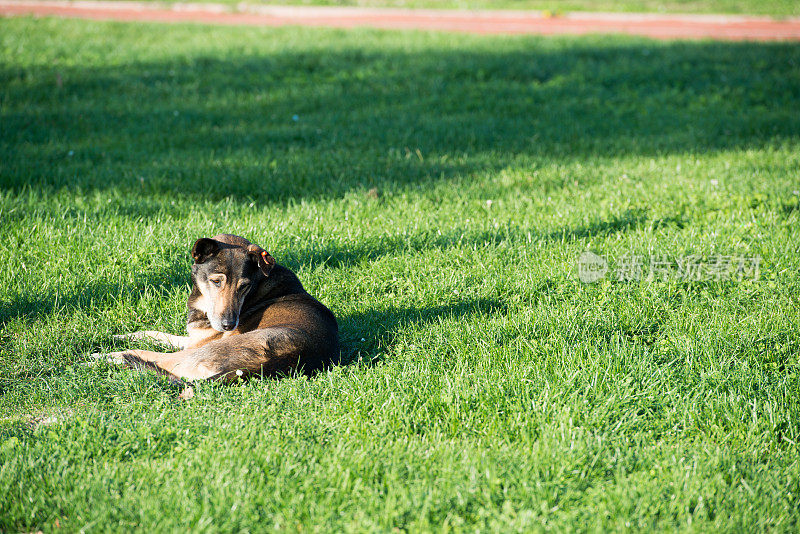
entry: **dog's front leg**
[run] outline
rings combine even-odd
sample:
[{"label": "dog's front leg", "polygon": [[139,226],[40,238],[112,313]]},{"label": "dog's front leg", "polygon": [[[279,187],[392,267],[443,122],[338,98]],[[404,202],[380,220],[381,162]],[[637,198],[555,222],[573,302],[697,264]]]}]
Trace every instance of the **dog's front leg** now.
[{"label": "dog's front leg", "polygon": [[122,341],[149,340],[155,341],[180,350],[187,348],[189,341],[189,336],[179,336],[157,331],[138,331],[133,333],[113,336],[115,340]]}]

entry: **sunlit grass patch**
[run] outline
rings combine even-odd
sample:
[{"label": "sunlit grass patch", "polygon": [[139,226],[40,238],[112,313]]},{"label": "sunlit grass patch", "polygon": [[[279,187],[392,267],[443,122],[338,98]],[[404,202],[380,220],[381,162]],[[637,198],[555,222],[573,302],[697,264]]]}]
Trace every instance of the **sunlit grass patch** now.
[{"label": "sunlit grass patch", "polygon": [[[800,49],[792,44],[656,42],[633,38],[491,38],[429,33],[169,26],[18,19],[0,21],[0,349],[0,501],[0,530],[113,530],[235,530],[296,529],[325,531],[466,530],[794,530],[799,507],[798,249]],[[148,327],[181,334],[189,285],[189,248],[195,239],[223,231],[241,234],[265,247],[338,315],[346,364],[310,379],[252,380],[238,385],[198,384],[191,402],[179,402],[177,387],[155,377],[102,366],[82,367],[90,352],[122,347],[111,336]],[[616,263],[624,256],[755,255],[762,260],[759,279],[580,282],[577,259],[587,249]],[[30,422],[61,410],[72,415],[45,425]]]}]

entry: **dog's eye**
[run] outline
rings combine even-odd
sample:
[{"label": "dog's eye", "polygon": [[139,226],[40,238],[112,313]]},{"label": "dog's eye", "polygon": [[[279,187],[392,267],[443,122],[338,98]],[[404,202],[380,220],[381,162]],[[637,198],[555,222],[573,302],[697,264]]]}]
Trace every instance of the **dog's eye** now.
[{"label": "dog's eye", "polygon": [[217,279],[210,279],[209,281],[216,287],[220,287],[221,285],[221,280]]}]

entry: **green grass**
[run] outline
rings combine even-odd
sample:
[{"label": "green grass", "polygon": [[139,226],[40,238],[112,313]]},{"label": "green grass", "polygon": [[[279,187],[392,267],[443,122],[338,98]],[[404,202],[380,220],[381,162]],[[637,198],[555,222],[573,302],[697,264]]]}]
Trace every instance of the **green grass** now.
[{"label": "green grass", "polygon": [[[627,37],[501,38],[428,33],[165,26],[6,18],[0,24],[0,376],[0,531],[352,531],[626,531],[796,531],[800,526],[800,209],[800,47],[794,44],[659,42]],[[79,366],[92,351],[124,348],[111,335],[149,327],[181,334],[189,280],[188,249],[196,238],[224,231],[245,235],[290,267],[339,318],[346,364],[310,379],[253,380],[237,386],[199,385],[194,400],[179,403],[176,388],[155,377],[112,368]],[[606,255],[761,255],[761,280],[716,282],[655,281],[580,283],[575,258],[586,249]]]}]

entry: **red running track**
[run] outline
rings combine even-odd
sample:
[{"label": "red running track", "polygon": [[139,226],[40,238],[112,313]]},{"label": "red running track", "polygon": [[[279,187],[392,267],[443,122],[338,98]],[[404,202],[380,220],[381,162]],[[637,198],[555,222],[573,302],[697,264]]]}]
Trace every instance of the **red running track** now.
[{"label": "red running track", "polygon": [[177,4],[166,6],[143,2],[89,1],[0,0],[0,16],[49,16],[123,21],[172,22],[187,22],[232,25],[276,26],[295,25],[345,28],[366,27],[388,29],[450,31],[480,34],[537,34],[544,35],[567,34],[629,34],[661,39],[773,40],[800,41],[800,18],[777,20],[766,17],[750,17],[715,15],[671,15],[592,13],[572,13],[554,17],[531,11],[473,11],[417,10],[339,7],[302,7],[251,5],[228,6],[212,4]]}]

